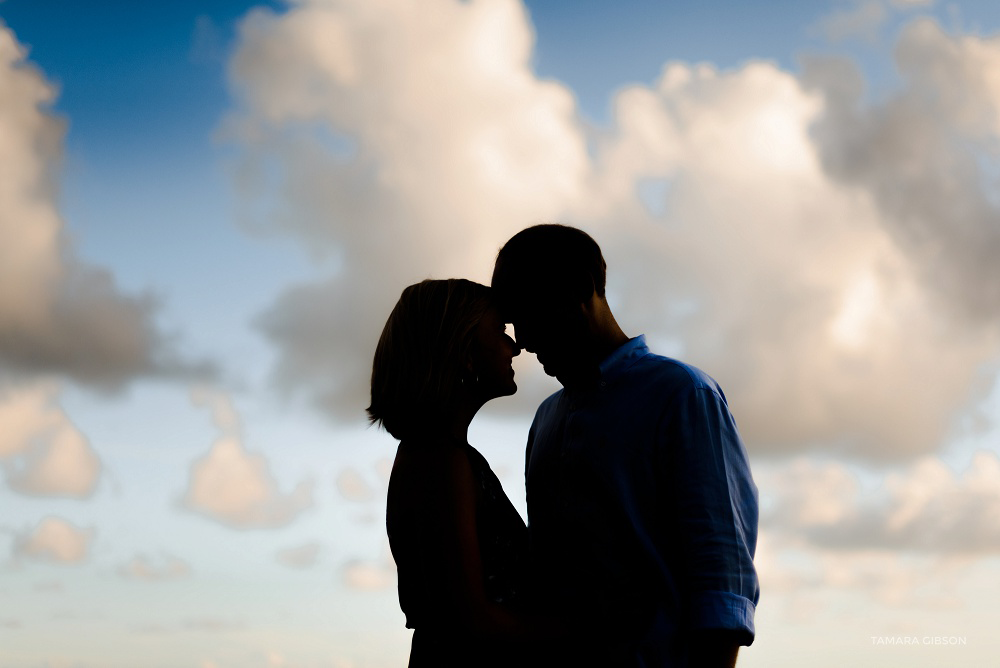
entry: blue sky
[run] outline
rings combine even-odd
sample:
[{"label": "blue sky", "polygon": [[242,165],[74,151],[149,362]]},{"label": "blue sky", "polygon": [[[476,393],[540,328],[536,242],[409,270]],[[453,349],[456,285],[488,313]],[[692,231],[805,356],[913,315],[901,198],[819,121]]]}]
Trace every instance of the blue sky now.
[{"label": "blue sky", "polygon": [[[701,365],[723,383],[747,440],[765,508],[758,561],[763,581],[757,640],[740,658],[745,666],[838,665],[980,665],[998,650],[985,593],[1000,571],[999,323],[988,305],[1000,280],[988,259],[999,249],[997,139],[1000,7],[988,2],[675,3],[401,0],[281,3],[67,3],[4,0],[2,38],[21,45],[31,66],[0,62],[0,158],[16,188],[0,189],[0,287],[0,348],[0,600],[0,666],[393,666],[408,650],[381,518],[393,439],[363,425],[364,385],[374,339],[401,287],[432,274],[487,280],[494,250],[519,227],[551,218],[583,226],[605,247],[612,307],[628,333],[644,332],[658,349]],[[516,359],[519,396],[487,408],[470,434],[523,513],[522,443],[535,403],[556,387],[527,354]],[[871,637],[964,637],[962,646],[884,647]],[[36,106],[26,96],[48,81],[56,87],[52,104]],[[104,376],[73,361],[97,357],[109,365]]]}]

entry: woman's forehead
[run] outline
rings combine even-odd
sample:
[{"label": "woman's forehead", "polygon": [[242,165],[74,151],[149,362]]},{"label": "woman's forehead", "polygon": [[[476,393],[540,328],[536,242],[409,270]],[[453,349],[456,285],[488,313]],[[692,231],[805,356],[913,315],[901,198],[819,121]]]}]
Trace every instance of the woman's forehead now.
[{"label": "woman's forehead", "polygon": [[500,323],[509,322],[509,320],[505,320],[499,306],[495,303],[491,303],[486,309],[480,321],[485,321],[491,323]]}]

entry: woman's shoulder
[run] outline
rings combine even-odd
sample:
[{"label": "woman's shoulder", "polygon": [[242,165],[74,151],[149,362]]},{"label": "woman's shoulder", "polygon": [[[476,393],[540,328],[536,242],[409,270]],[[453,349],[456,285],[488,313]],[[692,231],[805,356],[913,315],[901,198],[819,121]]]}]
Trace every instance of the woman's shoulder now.
[{"label": "woman's shoulder", "polygon": [[427,438],[406,440],[400,442],[393,468],[393,477],[411,479],[417,486],[439,488],[446,486],[460,485],[477,477],[477,472],[480,468],[481,455],[470,446],[453,440]]},{"label": "woman's shoulder", "polygon": [[439,437],[408,438],[400,441],[397,451],[397,459],[403,458],[408,461],[428,466],[457,465],[469,460],[469,451],[472,447],[455,440]]}]

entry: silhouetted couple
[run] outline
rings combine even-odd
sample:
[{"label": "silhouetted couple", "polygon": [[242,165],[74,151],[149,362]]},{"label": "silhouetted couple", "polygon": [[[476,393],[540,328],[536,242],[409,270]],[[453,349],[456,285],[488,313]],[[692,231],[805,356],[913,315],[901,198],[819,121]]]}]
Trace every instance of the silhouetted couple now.
[{"label": "silhouetted couple", "polygon": [[[383,331],[375,354],[369,416],[400,440],[389,484],[386,527],[398,574],[400,604],[413,635],[409,666],[626,666],[630,667],[733,666],[739,646],[752,643],[759,588],[753,561],[757,532],[757,495],[746,453],[721,388],[700,369],[649,352],[643,336],[629,339],[618,325],[605,298],[606,265],[598,244],[583,231],[560,225],[539,225],[519,232],[498,252],[491,288],[460,279],[424,282],[405,288]],[[485,402],[517,391],[511,361],[523,348],[536,354],[545,371],[564,386],[540,405],[527,437],[526,482],[529,525],[525,526],[483,456],[467,442],[467,428]],[[507,321],[513,324],[516,343],[504,332]]]}]

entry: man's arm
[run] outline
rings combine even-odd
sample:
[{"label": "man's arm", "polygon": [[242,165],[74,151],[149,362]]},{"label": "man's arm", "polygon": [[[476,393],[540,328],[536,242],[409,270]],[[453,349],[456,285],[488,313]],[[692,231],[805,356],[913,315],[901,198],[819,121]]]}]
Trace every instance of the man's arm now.
[{"label": "man's arm", "polygon": [[735,668],[739,647],[746,643],[742,633],[726,630],[703,630],[694,632],[689,657],[689,665],[694,667]]},{"label": "man's arm", "polygon": [[680,576],[688,606],[687,617],[692,633],[692,666],[731,668],[735,662],[739,645],[751,645],[755,632],[753,618],[759,594],[759,587],[753,560],[756,544],[758,513],[756,488],[751,477],[747,455],[724,397],[713,387],[695,384],[672,404],[666,434],[669,453],[666,473],[674,494],[674,510],[684,573]]}]

